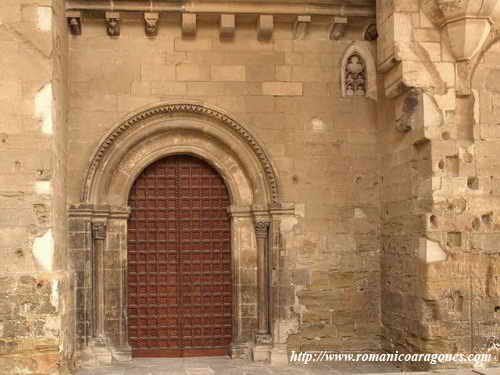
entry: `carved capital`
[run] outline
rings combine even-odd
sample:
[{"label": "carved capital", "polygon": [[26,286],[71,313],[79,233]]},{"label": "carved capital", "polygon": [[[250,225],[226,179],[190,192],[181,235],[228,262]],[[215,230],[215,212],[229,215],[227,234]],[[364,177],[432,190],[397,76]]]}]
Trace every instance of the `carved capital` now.
[{"label": "carved capital", "polygon": [[104,240],[106,237],[106,224],[104,223],[99,222],[97,223],[92,223],[92,236],[94,240]]},{"label": "carved capital", "polygon": [[267,238],[268,234],[269,227],[270,225],[269,221],[263,221],[260,220],[255,222],[255,229],[257,238]]},{"label": "carved capital", "polygon": [[156,36],[158,33],[158,29],[159,13],[155,12],[145,12],[144,14],[145,28],[145,32],[147,36]]},{"label": "carved capital", "polygon": [[118,12],[106,12],[105,15],[107,32],[109,36],[119,36],[120,34],[120,13]]}]

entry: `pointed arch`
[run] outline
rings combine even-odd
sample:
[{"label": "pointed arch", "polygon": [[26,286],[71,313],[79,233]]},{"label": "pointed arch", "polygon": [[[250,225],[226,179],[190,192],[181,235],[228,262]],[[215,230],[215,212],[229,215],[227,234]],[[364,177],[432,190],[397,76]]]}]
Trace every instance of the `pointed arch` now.
[{"label": "pointed arch", "polygon": [[347,47],[341,62],[341,91],[343,97],[358,96],[364,96],[377,101],[378,96],[377,92],[376,71],[375,61],[373,56],[371,43],[366,41],[356,41]]}]

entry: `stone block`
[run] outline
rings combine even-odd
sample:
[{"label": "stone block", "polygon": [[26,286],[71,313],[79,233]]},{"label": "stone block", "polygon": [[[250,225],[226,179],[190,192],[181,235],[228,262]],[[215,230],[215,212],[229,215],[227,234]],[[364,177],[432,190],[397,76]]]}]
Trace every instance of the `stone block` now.
[{"label": "stone block", "polygon": [[302,91],[303,87],[302,83],[295,83],[273,82],[263,82],[263,95],[282,96],[302,96]]},{"label": "stone block", "polygon": [[246,81],[246,73],[245,66],[237,66],[223,65],[219,66],[215,65],[211,67],[211,79],[214,81],[224,82],[227,81]]},{"label": "stone block", "polygon": [[176,71],[176,79],[179,81],[210,81],[210,69],[209,67],[191,64],[180,64],[175,67]]},{"label": "stone block", "polygon": [[174,47],[175,51],[181,52],[202,51],[207,51],[211,50],[212,46],[212,41],[209,39],[203,39],[199,38],[193,39],[183,39],[177,38],[174,43]]}]

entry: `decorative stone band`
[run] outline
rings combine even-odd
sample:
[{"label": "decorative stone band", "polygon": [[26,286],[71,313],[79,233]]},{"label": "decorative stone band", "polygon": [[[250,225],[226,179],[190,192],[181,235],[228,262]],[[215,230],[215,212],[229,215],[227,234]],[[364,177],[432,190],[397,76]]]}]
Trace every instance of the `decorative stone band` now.
[{"label": "decorative stone band", "polygon": [[240,137],[251,148],[258,159],[261,165],[270,189],[271,199],[271,203],[279,205],[280,201],[278,181],[277,176],[269,159],[263,148],[252,135],[241,125],[236,121],[228,116],[214,109],[197,104],[182,104],[162,104],[143,111],[133,116],[119,125],[100,145],[93,157],[88,168],[81,197],[82,202],[87,202],[90,198],[90,194],[93,184],[95,176],[113,145],[121,138],[123,137],[137,125],[152,118],[166,114],[184,113],[206,117],[221,123],[230,129]]},{"label": "decorative stone band", "polygon": [[267,238],[268,234],[268,231],[270,224],[268,221],[257,221],[255,224],[256,237],[259,238]]}]

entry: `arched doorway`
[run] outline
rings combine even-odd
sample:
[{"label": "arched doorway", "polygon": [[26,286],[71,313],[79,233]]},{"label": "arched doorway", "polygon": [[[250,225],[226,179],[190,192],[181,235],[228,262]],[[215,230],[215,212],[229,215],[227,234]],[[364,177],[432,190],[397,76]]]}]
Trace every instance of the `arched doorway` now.
[{"label": "arched doorway", "polygon": [[133,357],[171,357],[221,355],[227,354],[232,338],[232,302],[231,225],[227,210],[230,204],[228,190],[220,174],[203,160],[187,155],[172,155],[156,161],[147,167],[135,180],[129,195],[130,216],[128,222],[127,248],[128,276],[128,335]]}]

